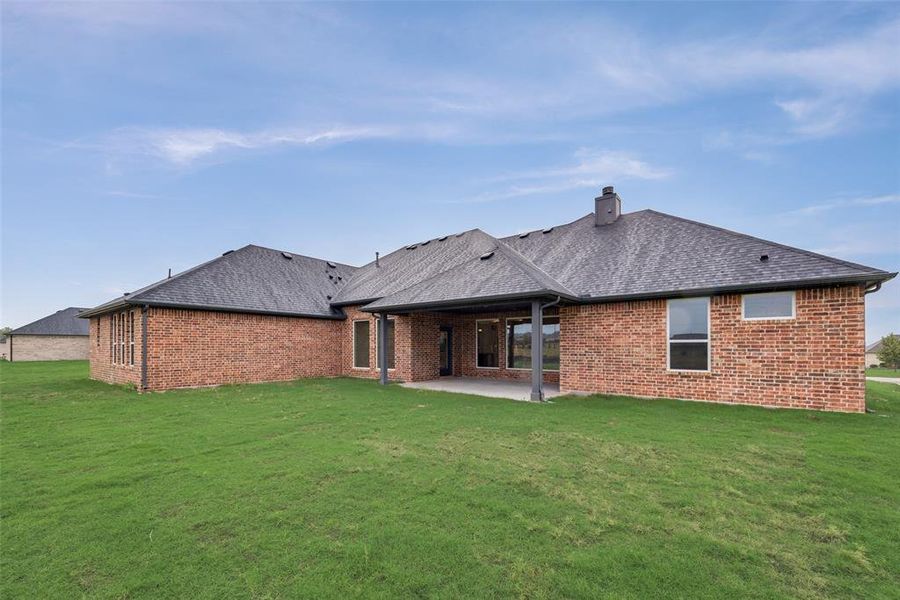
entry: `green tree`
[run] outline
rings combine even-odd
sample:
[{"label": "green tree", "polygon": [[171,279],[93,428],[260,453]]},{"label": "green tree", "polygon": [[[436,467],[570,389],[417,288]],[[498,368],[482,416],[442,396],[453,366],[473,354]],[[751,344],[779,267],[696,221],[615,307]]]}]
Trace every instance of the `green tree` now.
[{"label": "green tree", "polygon": [[0,337],[8,335],[12,330],[12,328],[10,327],[3,327],[1,328],[0,329]]},{"label": "green tree", "polygon": [[891,334],[882,338],[881,348],[877,352],[878,358],[882,365],[889,368],[900,368],[900,336]]}]

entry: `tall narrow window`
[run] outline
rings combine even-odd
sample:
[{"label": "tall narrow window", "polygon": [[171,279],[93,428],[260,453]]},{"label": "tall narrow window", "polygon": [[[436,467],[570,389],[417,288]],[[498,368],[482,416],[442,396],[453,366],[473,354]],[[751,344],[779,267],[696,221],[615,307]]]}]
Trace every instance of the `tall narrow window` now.
[{"label": "tall narrow window", "polygon": [[669,368],[673,370],[709,371],[709,297],[698,298],[676,299],[668,301],[668,328]]},{"label": "tall narrow window", "polygon": [[100,330],[101,324],[101,318],[97,316],[96,323],[96,333],[95,331],[96,339],[96,345],[99,349],[101,342],[101,328]]},{"label": "tall narrow window", "polygon": [[[507,345],[507,369],[531,369],[531,353],[532,343],[531,339],[532,327],[530,318],[507,319],[506,329]],[[558,371],[560,364],[560,328],[559,317],[552,316],[542,318],[543,346],[543,369],[549,371]]]},{"label": "tall narrow window", "polygon": [[478,320],[476,323],[476,367],[481,368],[499,368],[499,320]]},{"label": "tall narrow window", "polygon": [[114,364],[115,362],[115,315],[110,313],[109,320],[109,348],[110,362]]},{"label": "tall narrow window", "polygon": [[133,310],[129,312],[130,325],[129,348],[129,365],[134,365],[135,349],[135,335],[134,331],[135,319],[135,313]]},{"label": "tall narrow window", "polygon": [[366,320],[353,321],[353,368],[370,368],[370,321]]},{"label": "tall narrow window", "polygon": [[[387,361],[389,369],[395,369],[395,320],[389,318],[387,321]],[[380,368],[380,318],[376,320],[376,368]]]}]

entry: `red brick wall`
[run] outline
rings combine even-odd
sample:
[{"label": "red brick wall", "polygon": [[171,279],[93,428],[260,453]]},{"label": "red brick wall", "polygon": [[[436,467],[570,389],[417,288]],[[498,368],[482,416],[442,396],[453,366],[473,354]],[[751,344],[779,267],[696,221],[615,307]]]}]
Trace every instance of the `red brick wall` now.
[{"label": "red brick wall", "polygon": [[864,298],[862,286],[843,286],[796,291],[796,318],[789,320],[746,321],[741,318],[741,295],[712,296],[710,306],[711,366],[709,373],[670,372],[667,368],[666,300],[654,300],[572,306],[561,309],[561,388],[565,390],[649,397],[663,397],[779,407],[864,412]]},{"label": "red brick wall", "polygon": [[[506,369],[505,328],[505,318],[510,317],[531,316],[529,311],[513,313],[484,313],[465,315],[446,313],[425,313],[391,316],[395,321],[395,369],[389,371],[389,378],[393,380],[414,381],[430,380],[439,377],[439,328],[444,325],[453,327],[453,363],[455,376],[530,380],[530,370]],[[376,316],[353,307],[344,307],[345,312],[348,316],[343,336],[344,352],[343,373],[348,376],[378,378],[380,374],[375,360]],[[475,320],[500,318],[499,342],[500,346],[500,367],[492,369],[475,368]],[[366,369],[353,368],[353,322],[357,320],[370,320],[370,367]],[[559,382],[559,373],[545,372],[544,382]]]},{"label": "red brick wall", "polygon": [[[291,380],[296,378],[339,375],[342,356],[341,336],[343,321],[334,320],[160,308],[150,307],[148,315],[148,390],[239,383]],[[140,384],[140,310],[136,308],[136,354],[134,367],[110,365],[108,346],[109,315],[91,319],[91,377],[108,382]],[[96,318],[101,322],[101,342],[99,346],[95,343]]]}]

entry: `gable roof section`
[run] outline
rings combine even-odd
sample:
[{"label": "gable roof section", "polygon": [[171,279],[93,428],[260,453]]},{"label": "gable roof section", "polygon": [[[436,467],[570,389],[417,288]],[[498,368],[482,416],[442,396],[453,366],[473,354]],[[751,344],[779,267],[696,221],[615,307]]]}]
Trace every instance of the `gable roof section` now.
[{"label": "gable roof section", "polygon": [[168,306],[173,307],[328,318],[343,318],[342,313],[330,306],[331,298],[346,284],[356,267],[252,245],[248,245],[169,278],[160,281],[87,311],[83,316],[90,316],[128,305]]},{"label": "gable roof section", "polygon": [[78,314],[87,309],[78,307],[69,307],[11,331],[10,335],[38,335],[85,336],[89,335],[89,323],[82,319],[78,318]]},{"label": "gable roof section", "polygon": [[501,240],[586,301],[606,299],[686,294],[719,291],[762,289],[854,281],[876,281],[888,279],[894,275],[884,271],[790,247],[720,228],[650,210],[624,214],[612,224],[595,227],[593,213],[543,234],[540,230],[524,236],[510,236]]},{"label": "gable roof section", "polygon": [[407,288],[384,297],[363,307],[367,311],[412,309],[463,304],[473,301],[501,301],[527,297],[555,295],[574,300],[575,295],[510,248],[499,242],[491,251],[421,281]]},{"label": "gable roof section", "polygon": [[499,240],[478,229],[474,229],[460,233],[405,246],[379,259],[378,264],[372,262],[356,270],[347,285],[343,287],[333,301],[337,305],[361,304],[390,295],[413,286],[425,280],[456,267],[496,248]]}]

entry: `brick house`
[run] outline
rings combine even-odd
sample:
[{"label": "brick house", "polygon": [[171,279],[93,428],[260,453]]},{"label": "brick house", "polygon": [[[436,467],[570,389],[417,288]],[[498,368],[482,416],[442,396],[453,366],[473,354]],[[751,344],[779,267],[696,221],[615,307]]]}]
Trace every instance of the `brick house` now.
[{"label": "brick house", "polygon": [[650,210],[622,214],[620,197],[609,187],[594,202],[594,211],[567,224],[498,239],[476,229],[407,245],[360,268],[250,245],[82,313],[90,322],[91,377],[102,381],[132,384],[144,390],[328,376],[348,376],[412,382],[448,377],[513,379],[531,382],[531,398],[541,400],[545,384],[558,385],[563,392],[584,392],[854,412],[864,411],[864,296],[897,275]]},{"label": "brick house", "polygon": [[87,309],[77,307],[69,307],[11,331],[7,339],[6,352],[8,360],[17,362],[24,361],[72,360],[84,360],[89,358],[88,322],[78,317],[79,313]]}]

